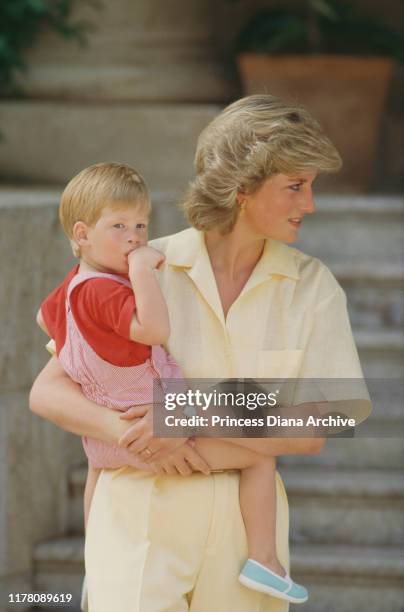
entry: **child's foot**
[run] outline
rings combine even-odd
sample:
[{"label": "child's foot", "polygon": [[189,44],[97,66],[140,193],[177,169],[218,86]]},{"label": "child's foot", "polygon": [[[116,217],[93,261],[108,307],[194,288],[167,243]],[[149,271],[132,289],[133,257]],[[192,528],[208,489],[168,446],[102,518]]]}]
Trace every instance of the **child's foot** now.
[{"label": "child's foot", "polygon": [[276,556],[269,557],[265,556],[251,555],[250,559],[258,563],[274,573],[282,577],[286,576],[286,572]]},{"label": "child's foot", "polygon": [[272,596],[287,600],[292,603],[304,603],[308,598],[308,592],[303,586],[293,582],[289,575],[285,571],[279,563],[280,573],[273,571],[264,565],[252,559],[248,559],[243,568],[239,576],[240,583],[247,587]]}]

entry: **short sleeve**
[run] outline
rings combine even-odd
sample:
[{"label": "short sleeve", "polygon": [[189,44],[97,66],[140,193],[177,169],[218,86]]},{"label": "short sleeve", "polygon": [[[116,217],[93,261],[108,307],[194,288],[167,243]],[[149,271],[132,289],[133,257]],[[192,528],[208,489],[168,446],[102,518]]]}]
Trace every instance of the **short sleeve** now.
[{"label": "short sleeve", "polygon": [[338,413],[354,419],[356,425],[366,419],[371,411],[371,403],[364,378],[351,328],[348,314],[345,293],[337,283],[336,287],[331,295],[323,300],[313,312],[312,326],[304,352],[294,397],[294,403],[318,402],[320,414]]},{"label": "short sleeve", "polygon": [[345,294],[341,287],[337,286],[335,290],[329,297],[322,301],[314,311],[311,332],[308,339],[301,366],[300,377],[307,378],[364,378],[349,320]]},{"label": "short sleeve", "polygon": [[98,326],[106,331],[111,330],[118,335],[128,340],[130,339],[130,326],[136,306],[135,299],[132,289],[124,285],[108,279],[92,279],[78,286],[76,290],[72,293],[71,302],[73,312],[77,320],[83,324],[86,328],[91,328],[91,324]]},{"label": "short sleeve", "polygon": [[75,265],[68,273],[64,279],[45,299],[41,305],[41,313],[45,324],[50,335],[54,340],[56,349],[58,354],[64,344],[66,333],[66,320],[65,313],[66,291],[70,282],[78,271],[78,265]]},{"label": "short sleeve", "polygon": [[50,293],[41,304],[41,311],[44,322],[49,332],[49,334],[52,338],[56,338],[58,325],[59,313],[60,308],[64,308],[65,300],[65,291],[64,284],[62,283]]}]

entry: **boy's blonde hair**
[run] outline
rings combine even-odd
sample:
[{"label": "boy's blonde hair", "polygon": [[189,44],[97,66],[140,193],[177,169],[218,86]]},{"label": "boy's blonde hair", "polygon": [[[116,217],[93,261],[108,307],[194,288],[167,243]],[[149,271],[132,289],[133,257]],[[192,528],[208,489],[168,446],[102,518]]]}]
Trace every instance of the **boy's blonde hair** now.
[{"label": "boy's blonde hair", "polygon": [[81,221],[92,227],[100,217],[104,208],[109,207],[126,205],[131,206],[141,206],[149,213],[151,206],[147,187],[143,178],[134,168],[122,163],[108,162],[95,164],[83,170],[69,182],[62,194],[59,209],[59,216],[63,229],[70,240],[73,252],[76,257],[80,257],[80,250],[73,238],[73,228],[76,222]]},{"label": "boy's blonde hair", "polygon": [[317,121],[304,109],[297,105],[290,105],[271,95],[261,94],[242,98],[225,108],[202,132],[198,140],[195,161],[196,178],[191,183],[182,207],[190,224],[198,230],[207,231],[214,228],[225,234],[232,230],[238,215],[237,194],[241,192],[251,194],[258,190],[266,178],[278,173],[292,175],[298,172],[331,172],[339,170],[342,164],[339,154],[330,140],[326,137]]}]

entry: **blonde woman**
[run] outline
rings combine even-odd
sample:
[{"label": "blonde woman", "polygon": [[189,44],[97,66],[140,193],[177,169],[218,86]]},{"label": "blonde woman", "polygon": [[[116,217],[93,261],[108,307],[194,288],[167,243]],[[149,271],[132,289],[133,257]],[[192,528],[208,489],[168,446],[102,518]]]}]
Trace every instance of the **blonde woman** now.
[{"label": "blonde woman", "polygon": [[[264,377],[359,378],[362,374],[348,320],[344,293],[327,268],[320,262],[286,245],[295,241],[305,215],[315,212],[311,187],[318,173],[338,170],[340,157],[315,120],[302,108],[287,105],[268,95],[245,97],[226,108],[200,135],[195,162],[196,174],[183,207],[192,228],[151,243],[165,254],[166,260],[158,276],[168,307],[172,332],[166,346],[188,377],[199,378]],[[249,466],[257,454],[270,458],[285,454],[307,454],[319,452],[324,442],[322,438],[197,439],[194,447],[174,439],[159,439],[152,436],[152,407],[134,408],[127,417],[141,417],[134,423],[121,421],[114,413],[92,404],[66,376],[56,359],[52,359],[37,379],[31,394],[31,410],[72,432],[123,445],[140,458],[150,462],[157,475],[129,468],[103,470],[97,483],[87,529],[86,556],[90,611],[190,612],[286,612],[288,601],[264,596],[239,584],[237,577],[248,553],[246,533],[240,510],[238,472],[231,469]],[[276,473],[276,549],[280,563],[288,571],[288,504],[282,481]],[[199,454],[219,473],[192,473],[191,465]]]}]

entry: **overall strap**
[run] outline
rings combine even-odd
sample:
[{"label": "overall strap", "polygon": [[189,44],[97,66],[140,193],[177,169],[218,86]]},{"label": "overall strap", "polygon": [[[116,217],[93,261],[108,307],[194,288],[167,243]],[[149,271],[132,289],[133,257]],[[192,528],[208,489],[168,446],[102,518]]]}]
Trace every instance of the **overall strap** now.
[{"label": "overall strap", "polygon": [[106,273],[98,272],[94,272],[80,272],[76,274],[70,282],[67,290],[67,294],[66,299],[67,305],[70,305],[70,297],[73,290],[79,285],[88,280],[95,278],[109,279],[124,285],[131,288],[131,284],[130,281],[118,275]]}]

